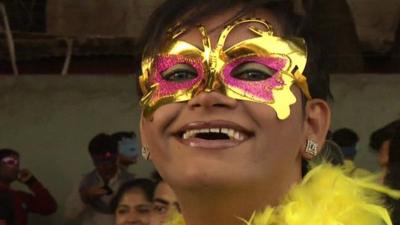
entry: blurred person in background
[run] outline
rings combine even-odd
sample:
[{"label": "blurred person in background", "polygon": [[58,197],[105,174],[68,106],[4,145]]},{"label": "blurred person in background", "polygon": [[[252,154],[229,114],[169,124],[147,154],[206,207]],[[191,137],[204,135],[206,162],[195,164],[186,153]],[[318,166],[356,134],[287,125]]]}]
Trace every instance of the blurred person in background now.
[{"label": "blurred person in background", "polygon": [[359,138],[355,131],[352,130],[348,128],[341,128],[332,133],[332,139],[335,143],[339,145],[341,149],[345,159],[348,160],[354,161],[355,155],[356,157],[357,151],[356,146],[359,140]]},{"label": "blurred person in background", "polygon": [[[28,213],[37,213],[43,215],[49,215],[54,213],[57,209],[57,204],[54,198],[49,192],[28,169],[20,169],[20,156],[17,151],[10,149],[0,149],[0,196],[1,200],[0,211],[0,221],[4,222],[5,224],[24,225],[28,224]],[[28,193],[12,189],[11,184],[18,180],[21,183],[26,185],[32,193]]]},{"label": "blurred person in background", "polygon": [[154,182],[148,179],[140,178],[128,182],[121,186],[111,204],[112,210],[115,216],[115,225],[127,225],[131,224],[142,225],[149,225],[152,212],[152,200],[154,192]]},{"label": "blurred person in background", "polygon": [[89,152],[95,168],[83,177],[78,187],[74,188],[72,193],[67,199],[65,207],[65,217],[68,219],[74,219],[79,221],[85,225],[106,225],[113,224],[114,218],[110,203],[116,192],[121,185],[133,179],[133,175],[124,170],[120,169],[117,164],[118,152],[118,146],[116,141],[109,135],[104,133],[100,133],[91,140],[88,147]]},{"label": "blurred person in background", "polygon": [[376,151],[378,154],[378,162],[383,174],[385,174],[387,170],[389,159],[389,148],[391,139],[393,138],[396,133],[400,128],[400,119],[397,119],[374,131],[370,136],[370,140],[369,144],[372,150]]},{"label": "blurred person in background", "polygon": [[151,219],[151,225],[160,225],[164,223],[173,212],[180,212],[180,209],[178,201],[174,191],[172,189],[162,178],[156,171],[153,176],[156,180],[156,186],[153,199],[153,211]]},{"label": "blurred person in background", "polygon": [[[389,154],[387,166],[387,172],[383,182],[395,189],[400,189],[400,127],[393,130],[393,134],[389,141]],[[400,225],[400,201],[389,198],[387,198],[388,204],[391,206],[392,210],[391,214],[394,225]]]},{"label": "blurred person in background", "polygon": [[133,132],[120,131],[112,134],[112,138],[117,142],[119,155],[118,156],[118,164],[121,168],[126,169],[137,162],[139,154],[140,153],[137,141],[136,134]]}]

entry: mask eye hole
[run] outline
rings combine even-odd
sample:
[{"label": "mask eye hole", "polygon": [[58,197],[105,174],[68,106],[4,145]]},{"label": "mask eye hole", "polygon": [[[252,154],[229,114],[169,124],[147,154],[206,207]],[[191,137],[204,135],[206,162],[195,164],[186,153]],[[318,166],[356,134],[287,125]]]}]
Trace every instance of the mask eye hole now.
[{"label": "mask eye hole", "polygon": [[172,82],[181,82],[191,80],[197,77],[198,75],[197,71],[196,70],[193,66],[186,64],[177,64],[160,73],[164,80]]},{"label": "mask eye hole", "polygon": [[277,71],[265,65],[259,63],[253,62],[246,62],[237,66],[232,70],[231,75],[235,78],[240,80],[249,81],[260,81],[265,80],[269,78],[274,75]]}]

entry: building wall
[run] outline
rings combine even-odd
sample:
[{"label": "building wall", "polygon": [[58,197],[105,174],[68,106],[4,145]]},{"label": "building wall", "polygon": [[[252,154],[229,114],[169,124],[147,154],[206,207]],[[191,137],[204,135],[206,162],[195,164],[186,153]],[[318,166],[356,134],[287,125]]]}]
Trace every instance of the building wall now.
[{"label": "building wall", "polygon": [[[0,78],[0,148],[7,147],[17,149],[22,154],[22,166],[30,169],[50,190],[55,196],[60,204],[60,208],[56,215],[46,218],[36,216],[32,217],[33,224],[68,224],[63,222],[63,206],[65,198],[84,173],[93,168],[87,151],[87,146],[90,139],[99,132],[106,132],[110,133],[123,130],[133,130],[138,133],[139,111],[138,100],[135,94],[135,79],[130,76],[22,76],[16,77],[9,76]],[[400,75],[348,74],[332,76],[332,88],[335,98],[335,102],[332,106],[333,112],[332,128],[336,129],[344,126],[352,128],[359,134],[361,140],[359,146],[360,152],[356,160],[357,164],[368,169],[377,170],[375,155],[368,150],[368,142],[369,134],[375,129],[400,116],[400,106],[398,98],[400,94]],[[148,176],[153,169],[149,161],[141,161],[131,170],[139,176]]]},{"label": "building wall", "polygon": [[120,0],[116,1],[112,0],[47,0],[47,32],[51,34],[63,35],[82,36],[96,35],[127,36],[137,37],[143,28],[148,17],[154,9],[162,0],[148,0],[144,1],[132,0]]}]

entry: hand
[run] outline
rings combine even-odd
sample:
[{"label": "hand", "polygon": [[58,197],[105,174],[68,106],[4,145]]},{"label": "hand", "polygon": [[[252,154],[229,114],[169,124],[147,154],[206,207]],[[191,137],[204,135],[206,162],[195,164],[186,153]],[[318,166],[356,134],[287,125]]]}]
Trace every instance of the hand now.
[{"label": "hand", "polygon": [[105,195],[107,194],[107,190],[106,190],[101,186],[91,186],[93,187],[84,188],[80,190],[80,194],[82,201],[86,203],[90,201]]},{"label": "hand", "polygon": [[25,169],[21,169],[19,172],[18,177],[18,181],[19,181],[23,183],[25,183],[33,177],[32,173],[29,170]]}]

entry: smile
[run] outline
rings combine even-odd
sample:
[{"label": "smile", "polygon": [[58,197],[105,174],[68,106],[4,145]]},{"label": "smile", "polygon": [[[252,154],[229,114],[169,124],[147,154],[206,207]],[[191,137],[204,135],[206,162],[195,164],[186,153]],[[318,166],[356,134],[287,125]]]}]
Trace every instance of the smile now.
[{"label": "smile", "polygon": [[187,139],[195,137],[195,138],[199,138],[209,140],[225,140],[229,139],[230,140],[243,141],[245,138],[245,134],[239,131],[229,128],[205,128],[203,129],[196,129],[188,130],[183,133],[182,137],[184,140]]},{"label": "smile", "polygon": [[227,121],[222,121],[218,121],[200,122],[193,122],[188,124],[181,128],[179,132],[176,133],[176,137],[184,144],[192,147],[207,148],[227,148],[237,146],[251,137],[253,133],[248,131],[239,125],[235,123]]}]

